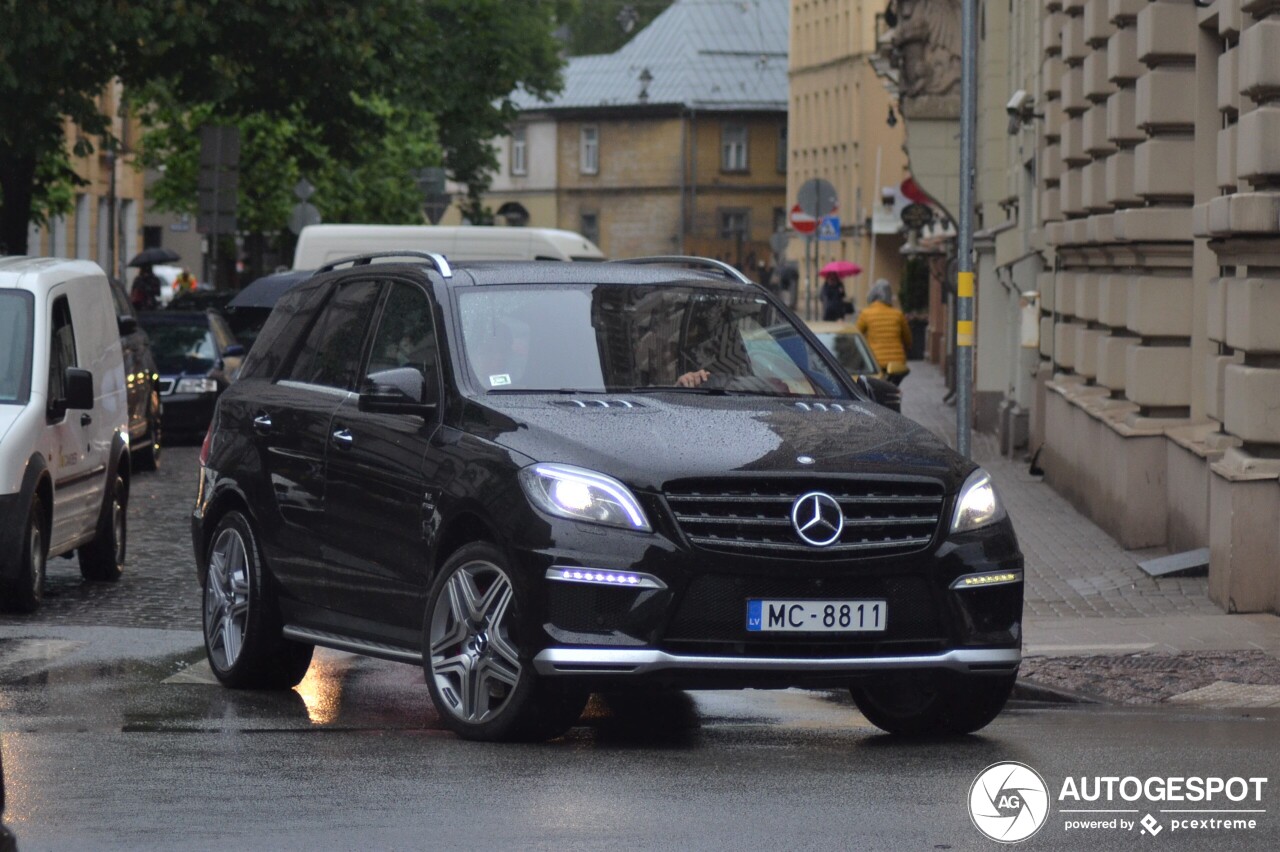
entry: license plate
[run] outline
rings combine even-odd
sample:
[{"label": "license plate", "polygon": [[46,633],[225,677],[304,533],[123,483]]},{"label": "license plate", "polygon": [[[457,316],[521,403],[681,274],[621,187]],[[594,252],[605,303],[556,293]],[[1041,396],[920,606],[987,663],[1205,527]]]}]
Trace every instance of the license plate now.
[{"label": "license plate", "polygon": [[880,600],[774,600],[752,599],[747,601],[747,631],[752,632],[815,632],[834,633],[879,632],[885,630],[887,615],[886,601]]}]

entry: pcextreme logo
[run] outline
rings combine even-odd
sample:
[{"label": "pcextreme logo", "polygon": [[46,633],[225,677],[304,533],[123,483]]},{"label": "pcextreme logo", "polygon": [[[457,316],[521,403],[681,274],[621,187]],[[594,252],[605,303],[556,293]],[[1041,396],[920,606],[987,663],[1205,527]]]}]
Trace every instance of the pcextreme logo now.
[{"label": "pcextreme logo", "polygon": [[1037,771],[1019,762],[1006,761],[990,765],[977,776],[970,788],[968,802],[969,813],[975,827],[988,838],[1003,843],[1015,843],[1025,840],[1038,832],[1046,822],[1050,811],[1050,799],[1046,783]]}]

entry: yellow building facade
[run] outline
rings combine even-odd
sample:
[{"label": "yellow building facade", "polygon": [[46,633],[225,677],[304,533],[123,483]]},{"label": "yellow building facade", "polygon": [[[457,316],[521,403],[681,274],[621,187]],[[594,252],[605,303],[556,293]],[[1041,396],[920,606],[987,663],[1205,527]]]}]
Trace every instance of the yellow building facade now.
[{"label": "yellow building facade", "polygon": [[[122,86],[115,82],[100,95],[99,104],[103,113],[112,116],[112,132],[120,142],[119,154],[109,154],[99,140],[95,140],[95,151],[87,157],[72,157],[72,163],[77,175],[88,183],[76,188],[72,211],[54,218],[43,227],[32,225],[28,233],[28,255],[65,257],[92,260],[114,275],[121,276],[124,264],[141,248],[143,204],[145,192],[143,174],[135,168],[133,151],[139,132],[137,120],[121,114]],[[68,122],[65,132],[69,151],[80,130]]]},{"label": "yellow building facade", "polygon": [[[894,213],[900,202],[892,195],[890,205],[883,204],[886,187],[895,190],[909,175],[904,147],[904,129],[894,102],[870,64],[885,26],[882,15],[886,4],[881,0],[791,0],[790,20],[787,208],[796,202],[802,184],[813,178],[826,179],[837,192],[841,225],[839,241],[818,242],[818,266],[835,259],[851,260],[863,267],[863,273],[845,283],[858,307],[865,306],[867,291],[875,278],[887,278],[896,288],[900,283],[903,265],[901,226]],[[804,239],[791,239],[787,256],[803,265]]]}]

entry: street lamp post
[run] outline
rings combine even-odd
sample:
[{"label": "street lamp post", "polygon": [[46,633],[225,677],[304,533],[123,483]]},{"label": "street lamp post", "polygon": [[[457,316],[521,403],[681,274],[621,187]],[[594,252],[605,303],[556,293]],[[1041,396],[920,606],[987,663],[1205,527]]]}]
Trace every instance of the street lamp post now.
[{"label": "street lamp post", "polygon": [[977,0],[962,0],[962,40],[960,182],[960,208],[959,213],[956,339],[957,432],[956,450],[962,455],[969,458],[973,410],[974,338],[974,281],[973,244],[974,184],[976,149],[977,68]]}]

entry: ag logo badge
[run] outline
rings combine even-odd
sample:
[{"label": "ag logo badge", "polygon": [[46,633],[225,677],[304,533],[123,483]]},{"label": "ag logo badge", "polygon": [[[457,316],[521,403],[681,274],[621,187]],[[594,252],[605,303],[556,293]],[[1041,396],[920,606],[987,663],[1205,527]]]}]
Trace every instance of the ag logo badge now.
[{"label": "ag logo badge", "polygon": [[973,782],[969,791],[968,808],[973,824],[987,838],[1004,843],[1016,843],[1031,837],[1040,830],[1047,820],[1050,807],[1050,800],[1047,786],[1039,773],[1025,764],[1010,761],[993,764],[982,771]]}]

